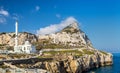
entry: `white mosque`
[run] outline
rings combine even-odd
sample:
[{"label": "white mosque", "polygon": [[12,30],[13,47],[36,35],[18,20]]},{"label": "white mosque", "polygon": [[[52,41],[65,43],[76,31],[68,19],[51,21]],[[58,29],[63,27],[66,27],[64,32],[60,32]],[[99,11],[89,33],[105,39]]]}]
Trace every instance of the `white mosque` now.
[{"label": "white mosque", "polygon": [[37,52],[36,51],[35,46],[31,46],[33,45],[28,41],[24,41],[26,42],[22,45],[18,45],[18,22],[16,20],[15,27],[15,40],[14,53],[25,53],[29,54]]}]

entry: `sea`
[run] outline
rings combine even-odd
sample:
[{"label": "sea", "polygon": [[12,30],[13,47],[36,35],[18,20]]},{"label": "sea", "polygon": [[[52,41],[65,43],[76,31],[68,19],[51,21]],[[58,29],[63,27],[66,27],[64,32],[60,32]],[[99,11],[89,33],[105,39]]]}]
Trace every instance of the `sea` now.
[{"label": "sea", "polygon": [[113,53],[113,65],[112,66],[108,66],[102,67],[95,69],[93,69],[86,73],[120,73],[120,53]]}]

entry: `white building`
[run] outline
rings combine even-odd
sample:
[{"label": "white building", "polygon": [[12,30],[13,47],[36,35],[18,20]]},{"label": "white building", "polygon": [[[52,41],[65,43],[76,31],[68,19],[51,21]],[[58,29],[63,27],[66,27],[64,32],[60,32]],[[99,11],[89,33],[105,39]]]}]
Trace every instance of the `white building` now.
[{"label": "white building", "polygon": [[15,27],[16,28],[15,31],[15,41],[14,52],[17,53],[27,53],[28,54],[37,52],[36,51],[36,50],[34,46],[32,46],[32,43],[31,45],[29,41],[24,41],[26,42],[22,45],[18,45],[18,22],[16,22]]}]

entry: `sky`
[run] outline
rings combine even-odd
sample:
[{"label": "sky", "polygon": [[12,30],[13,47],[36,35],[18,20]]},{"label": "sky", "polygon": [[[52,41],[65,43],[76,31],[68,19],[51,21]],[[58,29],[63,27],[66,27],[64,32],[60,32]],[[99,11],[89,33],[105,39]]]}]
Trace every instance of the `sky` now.
[{"label": "sky", "polygon": [[[70,22],[77,21],[79,24],[80,29],[81,29],[87,34],[89,38],[92,42],[95,48],[101,49],[108,48],[113,48],[113,51],[116,48],[120,48],[120,28],[120,1],[118,0],[0,0],[0,32],[14,32],[15,27],[15,21],[18,20],[19,24],[19,32],[25,32],[23,31],[30,32],[35,34],[42,33],[40,34],[46,33],[50,33],[61,30],[63,28],[69,24]],[[47,30],[50,32],[45,32]]]}]

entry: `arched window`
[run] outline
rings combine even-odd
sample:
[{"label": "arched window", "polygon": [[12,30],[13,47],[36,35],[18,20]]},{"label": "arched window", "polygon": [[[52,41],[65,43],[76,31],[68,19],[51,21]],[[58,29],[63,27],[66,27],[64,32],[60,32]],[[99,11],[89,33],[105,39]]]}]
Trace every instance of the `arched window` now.
[{"label": "arched window", "polygon": [[24,46],[24,51],[26,49]]}]

